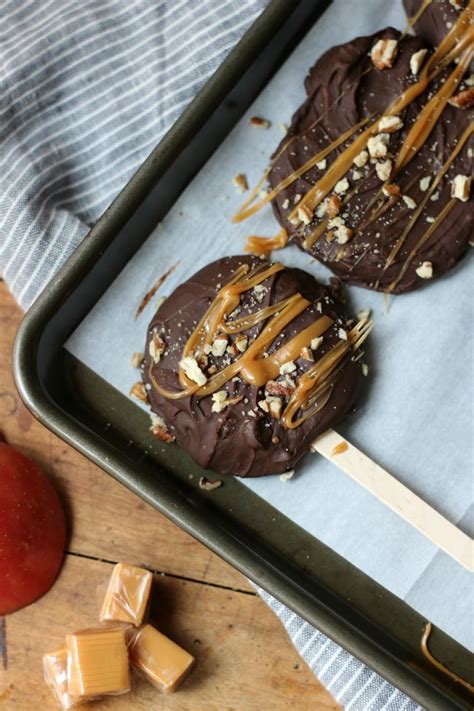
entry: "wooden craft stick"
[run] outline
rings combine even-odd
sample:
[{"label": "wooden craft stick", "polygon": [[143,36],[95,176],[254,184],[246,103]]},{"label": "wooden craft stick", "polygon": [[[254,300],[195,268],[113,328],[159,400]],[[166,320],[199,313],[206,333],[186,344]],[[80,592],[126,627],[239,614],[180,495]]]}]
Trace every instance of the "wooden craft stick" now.
[{"label": "wooden craft stick", "polygon": [[317,452],[333,463],[421,533],[429,540],[468,570],[474,572],[474,541],[468,536],[390,474],[333,430],[329,430],[315,440],[311,447],[312,451]]}]

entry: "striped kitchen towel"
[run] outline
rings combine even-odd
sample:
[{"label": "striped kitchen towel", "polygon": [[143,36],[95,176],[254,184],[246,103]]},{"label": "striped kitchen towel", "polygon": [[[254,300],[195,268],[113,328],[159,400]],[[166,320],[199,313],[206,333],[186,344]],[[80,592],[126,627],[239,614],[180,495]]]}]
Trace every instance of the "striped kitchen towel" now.
[{"label": "striped kitchen towel", "polygon": [[[268,2],[268,0],[0,0],[0,273],[23,308],[27,308],[83,238],[94,223]],[[300,654],[333,695],[347,710],[397,711],[421,708],[262,590],[258,592],[281,619]]]}]

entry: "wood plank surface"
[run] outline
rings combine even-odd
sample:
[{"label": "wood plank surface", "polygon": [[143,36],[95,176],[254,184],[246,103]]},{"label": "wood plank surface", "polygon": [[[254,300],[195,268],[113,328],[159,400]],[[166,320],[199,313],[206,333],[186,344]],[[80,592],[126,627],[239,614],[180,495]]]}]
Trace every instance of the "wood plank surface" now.
[{"label": "wood plank surface", "polygon": [[65,564],[52,590],[39,602],[0,621],[0,699],[0,709],[7,711],[53,710],[55,705],[42,679],[41,654],[59,647],[66,631],[94,625],[97,619],[97,586],[105,582],[115,561],[123,560],[144,565],[156,572],[151,612],[152,622],[197,657],[196,669],[177,694],[164,697],[146,682],[134,677],[133,693],[95,703],[92,708],[121,710],[176,709],[183,711],[232,711],[335,710],[339,708],[297,655],[280,623],[240,574],[36,422],[19,400],[11,374],[11,348],[22,314],[0,281],[0,430],[7,441],[37,461],[55,482],[67,509],[71,528]]},{"label": "wood plank surface", "polygon": [[[170,522],[142,500],[132,494],[124,487],[37,422],[21,402],[15,388],[11,371],[11,353],[15,334],[22,315],[1,281],[0,284],[0,427],[7,441],[35,460],[52,478],[70,510],[71,536],[67,547],[70,551],[108,560],[116,560],[118,550],[123,560],[133,563],[144,563],[143,556],[146,551],[146,562],[151,569],[227,586],[252,590],[242,575]],[[168,545],[172,536],[173,546]]]}]

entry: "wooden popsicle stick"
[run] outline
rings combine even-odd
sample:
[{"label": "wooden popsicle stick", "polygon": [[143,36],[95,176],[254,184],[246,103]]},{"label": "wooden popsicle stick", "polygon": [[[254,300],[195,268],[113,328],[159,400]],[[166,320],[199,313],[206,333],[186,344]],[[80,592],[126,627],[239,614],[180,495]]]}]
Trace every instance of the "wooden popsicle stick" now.
[{"label": "wooden popsicle stick", "polygon": [[320,454],[333,463],[421,533],[430,541],[471,572],[474,571],[474,541],[468,536],[390,474],[333,430],[328,430],[313,442],[311,450]]}]

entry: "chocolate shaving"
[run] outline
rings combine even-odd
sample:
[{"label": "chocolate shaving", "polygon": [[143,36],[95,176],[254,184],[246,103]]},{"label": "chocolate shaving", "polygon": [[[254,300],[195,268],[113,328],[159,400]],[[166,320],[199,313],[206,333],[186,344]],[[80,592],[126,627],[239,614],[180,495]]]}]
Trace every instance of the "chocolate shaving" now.
[{"label": "chocolate shaving", "polygon": [[151,288],[145,295],[141,301],[136,311],[135,316],[135,321],[139,317],[146,307],[150,301],[155,295],[158,290],[164,283],[167,279],[174,271],[178,265],[179,261],[172,266],[163,274],[159,278]]}]

